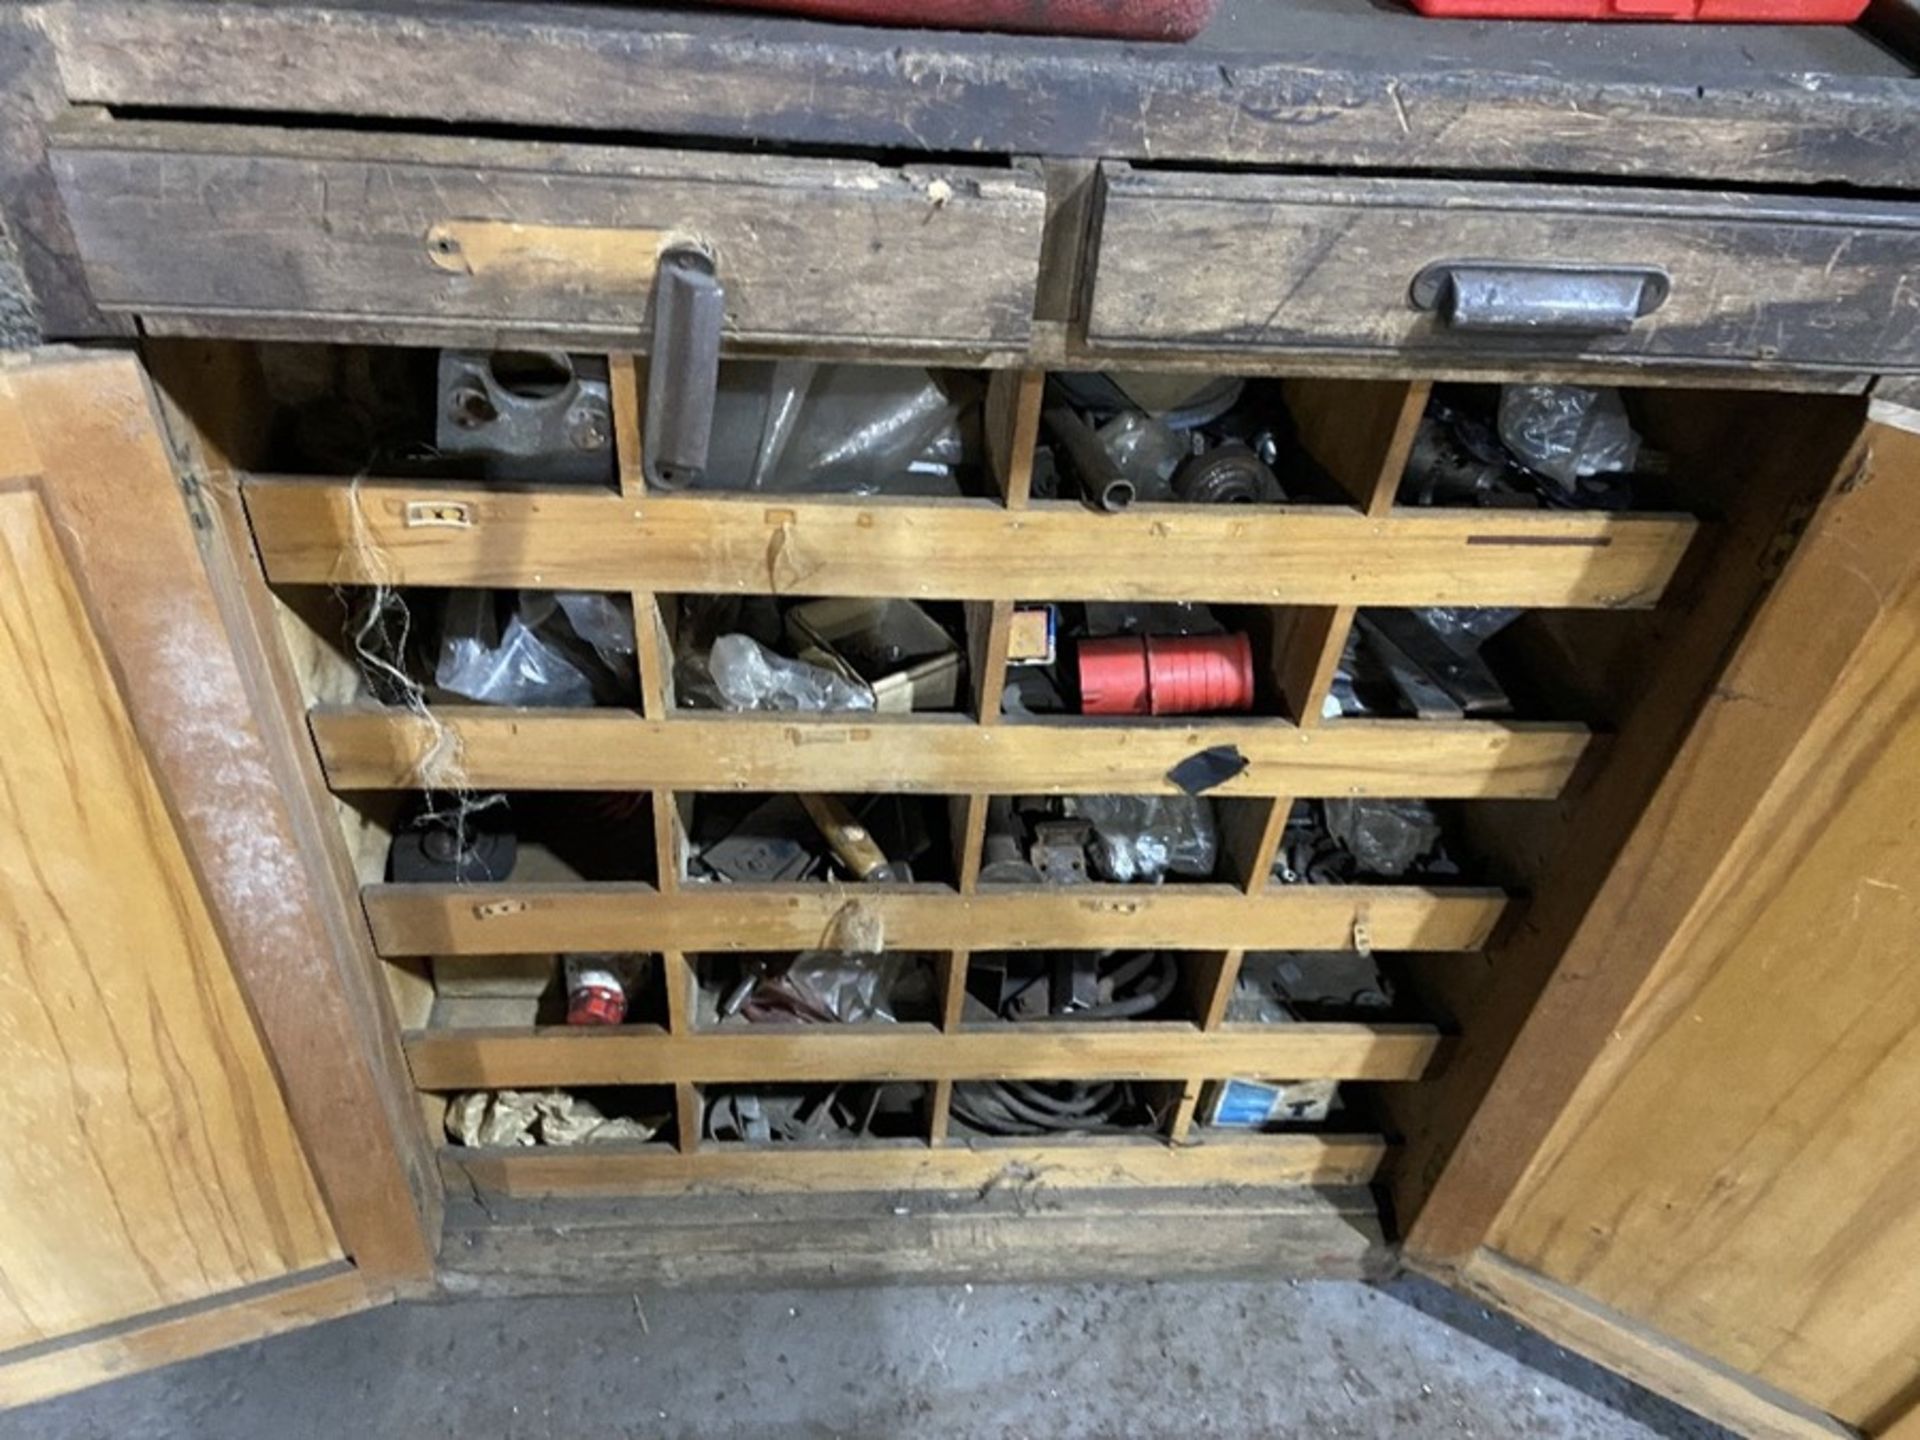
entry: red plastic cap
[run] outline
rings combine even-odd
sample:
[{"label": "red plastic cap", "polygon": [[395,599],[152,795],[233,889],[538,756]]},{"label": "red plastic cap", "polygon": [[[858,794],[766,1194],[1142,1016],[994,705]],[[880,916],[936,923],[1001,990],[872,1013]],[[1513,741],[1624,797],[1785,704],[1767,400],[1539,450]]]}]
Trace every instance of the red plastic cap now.
[{"label": "red plastic cap", "polygon": [[1254,673],[1250,641],[1244,633],[1221,636],[1122,638],[1083,641],[1078,648],[1082,711],[1086,714],[1190,714],[1251,710],[1254,700]]},{"label": "red plastic cap", "polygon": [[625,995],[617,988],[591,985],[577,988],[569,994],[569,1005],[566,1024],[571,1025],[620,1025],[624,1020],[627,1003]]},{"label": "red plastic cap", "polygon": [[1140,637],[1119,638],[1082,641],[1077,649],[1082,713],[1091,714],[1142,714],[1151,713],[1146,641]]}]

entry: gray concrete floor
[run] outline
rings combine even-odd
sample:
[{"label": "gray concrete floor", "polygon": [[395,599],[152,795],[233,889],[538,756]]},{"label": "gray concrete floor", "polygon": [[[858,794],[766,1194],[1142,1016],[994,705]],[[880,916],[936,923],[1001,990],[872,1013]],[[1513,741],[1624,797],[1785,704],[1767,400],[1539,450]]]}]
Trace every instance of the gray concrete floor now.
[{"label": "gray concrete floor", "polygon": [[131,1440],[410,1436],[542,1440],[546,1437],[952,1437],[1409,1437],[1527,1437],[1531,1440],[1718,1440],[1724,1433],[1427,1283],[1400,1280],[1380,1287],[1334,1282],[837,1289],[754,1293],[672,1290],[629,1296],[409,1305],[364,1314],[0,1416],[0,1440]]}]

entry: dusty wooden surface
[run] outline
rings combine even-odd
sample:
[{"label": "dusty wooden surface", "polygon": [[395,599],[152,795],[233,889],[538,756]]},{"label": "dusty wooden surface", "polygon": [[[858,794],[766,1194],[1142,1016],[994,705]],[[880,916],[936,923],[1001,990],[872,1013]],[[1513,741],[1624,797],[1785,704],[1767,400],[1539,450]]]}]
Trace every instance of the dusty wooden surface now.
[{"label": "dusty wooden surface", "polygon": [[514,1201],[480,1192],[452,1207],[440,1257],[441,1285],[452,1295],[530,1295],[687,1284],[703,1286],[1021,1280],[1083,1280],[1125,1274],[1353,1278],[1381,1273],[1389,1262],[1374,1204],[1365,1191],[1292,1188],[1070,1194],[1015,1169],[1000,1187],[906,1198],[895,1193],[762,1197],[721,1207],[710,1197],[579,1201]]},{"label": "dusty wooden surface", "polygon": [[1235,0],[1207,34],[1187,47],[881,30],[695,10],[471,0],[264,5],[198,0],[59,0],[38,9],[58,43],[67,95],[82,103],[359,115],[933,151],[1334,166],[1455,167],[1487,170],[1909,185],[1920,175],[1919,120],[1908,66],[1857,31],[1756,27],[1597,27],[1429,22],[1389,8],[1316,0],[1304,8]]},{"label": "dusty wooden surface", "polygon": [[0,493],[0,703],[11,718],[0,760],[0,873],[7,898],[0,1028],[8,1038],[0,1110],[13,1137],[0,1160],[0,1352],[337,1260],[339,1245],[194,874],[98,644],[47,509],[33,490]]},{"label": "dusty wooden surface", "polygon": [[164,441],[148,383],[130,355],[40,355],[3,375],[45,474],[40,488],[57,527],[77,555],[73,573],[224,950],[273,1059],[299,1137],[347,1255],[371,1275],[418,1275],[428,1260],[426,1229],[408,1185],[407,1137],[395,1128],[338,966],[329,912],[288,812],[272,727],[249,680],[249,654],[230,629],[215,576],[204,562],[194,515]]}]

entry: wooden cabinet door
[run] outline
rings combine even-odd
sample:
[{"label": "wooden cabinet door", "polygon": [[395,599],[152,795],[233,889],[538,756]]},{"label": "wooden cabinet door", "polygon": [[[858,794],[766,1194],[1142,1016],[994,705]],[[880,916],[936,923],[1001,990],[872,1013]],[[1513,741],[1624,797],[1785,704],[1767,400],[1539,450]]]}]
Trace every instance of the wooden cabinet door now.
[{"label": "wooden cabinet door", "polygon": [[310,957],[293,955],[313,895],[267,816],[233,809],[250,786],[276,788],[215,607],[181,486],[160,436],[153,399],[132,356],[22,357],[0,368],[0,1011],[0,1405],[358,1307],[388,1290],[342,1242],[365,1218],[351,1184],[323,1189],[281,1083],[309,1084],[304,1056],[269,1056],[236,965],[238,950],[259,954],[258,924],[275,925],[283,984],[313,987]]},{"label": "wooden cabinet door", "polygon": [[1920,1089],[1920,412],[1878,403],[1843,480],[1813,517],[1748,630],[1410,1234],[1409,1253],[1554,1335],[1748,1434],[1771,1436],[1920,1436],[1920,1135],[1910,1121]]}]

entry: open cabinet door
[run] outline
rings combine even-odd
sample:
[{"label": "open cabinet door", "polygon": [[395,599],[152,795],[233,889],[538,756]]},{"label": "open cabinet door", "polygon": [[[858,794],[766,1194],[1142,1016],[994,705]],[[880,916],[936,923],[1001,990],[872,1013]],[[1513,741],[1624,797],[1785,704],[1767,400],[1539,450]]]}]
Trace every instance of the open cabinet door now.
[{"label": "open cabinet door", "polygon": [[1841,482],[1812,516],[1530,1016],[1468,1130],[1412,1219],[1409,1258],[1565,1343],[1742,1432],[1760,1436],[1920,1436],[1920,1130],[1911,1122],[1920,1088],[1920,412],[1878,401]]},{"label": "open cabinet door", "polygon": [[0,367],[0,717],[0,1049],[0,1406],[351,1311],[386,1297],[429,1267],[428,1222],[408,1183],[405,1146],[342,982],[339,915],[329,916],[285,802],[286,779],[220,603],[191,496],[175,471],[144,376],[131,355],[70,353],[12,357]]}]

